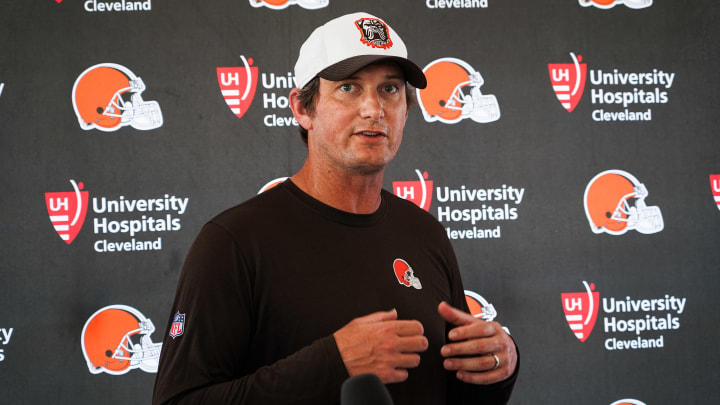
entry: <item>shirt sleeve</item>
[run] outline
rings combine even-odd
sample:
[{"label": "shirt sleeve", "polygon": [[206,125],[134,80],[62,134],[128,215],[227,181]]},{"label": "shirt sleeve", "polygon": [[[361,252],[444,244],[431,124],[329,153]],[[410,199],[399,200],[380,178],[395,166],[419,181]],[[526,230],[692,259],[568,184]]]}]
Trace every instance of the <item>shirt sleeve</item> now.
[{"label": "shirt sleeve", "polygon": [[[253,336],[255,320],[252,289],[255,270],[229,232],[219,225],[211,222],[203,228],[190,250],[180,275],[176,296],[165,333],[152,404],[333,404],[339,400],[341,383],[348,376],[332,336],[323,337],[285,358],[254,370],[246,364]],[[185,314],[185,321],[182,334],[173,338],[169,334],[172,318],[176,313]]]},{"label": "shirt sleeve", "polygon": [[[468,384],[457,379],[454,372],[448,372],[447,377],[448,397],[447,404],[478,405],[495,405],[506,404],[509,400],[517,378],[520,366],[520,362],[519,351],[516,344],[516,350],[518,350],[517,366],[513,374],[505,380],[493,384],[483,385]],[[448,261],[449,277],[451,285],[451,292],[452,300],[451,305],[464,311],[469,313],[469,309],[465,298],[464,289],[459,270],[456,257],[449,241],[447,241],[446,256]],[[446,327],[446,337],[452,327],[452,324]]]}]

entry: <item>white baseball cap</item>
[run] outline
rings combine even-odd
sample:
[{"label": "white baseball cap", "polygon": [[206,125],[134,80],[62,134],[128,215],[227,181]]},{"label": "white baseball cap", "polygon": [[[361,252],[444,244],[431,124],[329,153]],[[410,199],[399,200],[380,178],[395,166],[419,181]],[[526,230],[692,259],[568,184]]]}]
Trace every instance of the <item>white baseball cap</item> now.
[{"label": "white baseball cap", "polygon": [[338,17],[315,29],[301,47],[298,59],[295,65],[295,77],[298,87],[302,88],[316,76],[329,80],[338,81],[344,79],[368,65],[383,60],[387,60],[397,63],[403,71],[407,82],[418,88],[426,88],[427,82],[422,70],[414,63],[407,59],[407,49],[398,34],[382,20],[365,12],[359,12]]}]

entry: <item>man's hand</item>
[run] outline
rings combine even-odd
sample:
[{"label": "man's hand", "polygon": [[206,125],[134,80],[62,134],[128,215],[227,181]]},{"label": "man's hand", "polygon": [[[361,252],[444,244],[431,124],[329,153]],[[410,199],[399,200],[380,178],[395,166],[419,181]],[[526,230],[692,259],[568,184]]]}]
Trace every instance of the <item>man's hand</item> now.
[{"label": "man's hand", "polygon": [[390,311],[373,313],[353,320],[333,334],[339,351],[348,372],[350,376],[365,373],[371,373],[377,375],[383,383],[404,382],[408,376],[407,369],[417,367],[421,361],[418,352],[424,352],[428,347],[428,340],[423,334],[424,330],[422,324],[415,320],[397,320],[397,313],[395,309]]},{"label": "man's hand", "polygon": [[441,349],[441,354],[445,357],[444,366],[446,370],[457,370],[456,375],[458,379],[467,383],[478,384],[489,384],[505,380],[514,373],[517,362],[517,352],[513,341],[502,328],[499,323],[485,321],[455,308],[442,301],[437,309],[440,314],[447,322],[457,326],[449,331],[448,337],[453,343],[446,344]]}]

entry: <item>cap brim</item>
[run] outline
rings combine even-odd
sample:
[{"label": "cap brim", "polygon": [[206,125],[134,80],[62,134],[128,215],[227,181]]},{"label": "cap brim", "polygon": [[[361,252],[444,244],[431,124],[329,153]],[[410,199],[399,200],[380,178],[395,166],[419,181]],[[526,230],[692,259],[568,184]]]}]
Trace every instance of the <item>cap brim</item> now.
[{"label": "cap brim", "polygon": [[373,63],[384,61],[396,62],[403,71],[406,81],[416,88],[424,89],[427,85],[426,77],[420,68],[412,62],[404,58],[395,56],[373,55],[362,55],[349,58],[334,64],[319,72],[318,76],[327,80],[338,81],[342,80],[350,76],[356,72]]}]

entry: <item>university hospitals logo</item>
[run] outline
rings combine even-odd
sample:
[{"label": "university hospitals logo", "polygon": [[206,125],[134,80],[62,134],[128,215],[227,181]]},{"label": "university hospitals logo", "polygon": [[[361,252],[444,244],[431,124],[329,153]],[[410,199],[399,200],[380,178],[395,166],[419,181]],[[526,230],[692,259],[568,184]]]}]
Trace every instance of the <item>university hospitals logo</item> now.
[{"label": "university hospitals logo", "polygon": [[720,210],[720,175],[710,175],[711,190],[716,204],[719,210]]},{"label": "university hospitals logo", "polygon": [[416,89],[419,103],[424,117],[427,122],[439,121],[448,124],[455,124],[467,118],[479,123],[488,123],[500,119],[500,111],[496,96],[488,94],[483,94],[479,88],[485,83],[482,75],[466,62],[456,58],[441,58],[430,63],[423,70],[427,80],[427,85],[425,89]]},{"label": "university hospitals logo", "polygon": [[217,77],[222,96],[230,109],[238,118],[242,117],[250,107],[255,94],[258,78],[258,67],[252,66],[253,58],[246,59],[243,55],[239,55],[243,63],[243,67],[217,67]]},{"label": "university hospitals logo", "polygon": [[163,117],[158,101],[145,101],[141,95],[146,89],[146,84],[129,69],[122,65],[111,63],[101,63],[88,68],[78,76],[74,84],[72,92],[72,103],[81,128],[85,130],[97,129],[106,132],[116,131],[122,127],[129,126],[139,130],[151,130],[163,126]]},{"label": "university hospitals logo", "polygon": [[596,175],[587,185],[584,196],[584,204],[586,215],[592,231],[597,234],[604,232],[613,235],[621,235],[630,230],[635,230],[644,234],[658,233],[664,229],[664,221],[659,206],[648,206],[645,202],[648,192],[644,184],[639,182],[632,174],[622,170],[607,170]]},{"label": "university hospitals logo", "polygon": [[519,214],[519,207],[523,200],[525,193],[525,188],[504,184],[492,187],[488,186],[468,185],[463,184],[458,186],[438,186],[436,181],[428,180],[428,173],[415,170],[418,180],[392,182],[392,191],[396,196],[409,200],[421,208],[429,212],[433,199],[437,202],[436,212],[431,212],[443,224],[450,239],[474,239],[501,238],[501,223],[518,220]]},{"label": "university hospitals logo", "polygon": [[74,191],[60,192],[53,192],[45,193],[46,208],[51,222],[55,230],[63,241],[69,244],[75,239],[83,225],[88,207],[89,195],[88,191],[80,191],[85,187],[81,181],[78,185],[74,180],[69,180]]},{"label": "university hospitals logo", "polygon": [[548,64],[548,70],[552,86],[558,100],[561,104],[568,112],[572,112],[577,106],[581,99],[585,85],[587,70],[586,64],[582,63],[582,55],[575,56],[571,51],[570,55],[574,63],[560,63]]},{"label": "university hospitals logo", "polygon": [[256,8],[261,7],[265,7],[277,10],[284,9],[291,5],[297,5],[303,8],[308,9],[317,9],[327,7],[329,3],[329,0],[249,0],[250,5]]},{"label": "university hospitals logo", "polygon": [[428,173],[426,172],[421,173],[417,168],[415,171],[418,177],[418,181],[394,181],[392,182],[394,194],[399,197],[408,200],[412,202],[424,210],[429,211],[432,199],[433,191],[433,181],[428,179]]},{"label": "university hospitals logo", "polygon": [[107,373],[113,375],[121,375],[138,368],[144,372],[157,373],[158,364],[162,343],[153,343],[150,335],[155,331],[154,323],[135,308],[125,305],[111,305],[100,309],[90,316],[83,328],[81,336],[82,349],[89,371],[93,374]]},{"label": "university hospitals logo", "polygon": [[592,282],[589,286],[587,282],[583,281],[586,291],[584,292],[562,293],[561,298],[566,319],[570,328],[578,339],[583,343],[588,338],[594,327],[597,318],[599,303],[600,305],[599,293],[594,291],[595,286]]},{"label": "university hospitals logo", "polygon": [[607,9],[612,8],[617,4],[623,4],[628,7],[634,9],[640,9],[649,7],[653,4],[653,0],[578,0],[580,5],[584,7],[588,7],[592,6],[603,9]]}]

